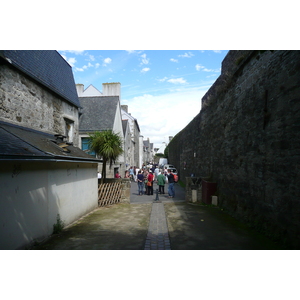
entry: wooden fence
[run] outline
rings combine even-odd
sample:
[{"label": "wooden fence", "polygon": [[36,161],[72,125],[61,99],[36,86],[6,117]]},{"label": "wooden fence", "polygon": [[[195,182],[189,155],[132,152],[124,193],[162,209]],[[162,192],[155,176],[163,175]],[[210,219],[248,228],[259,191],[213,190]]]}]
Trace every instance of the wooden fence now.
[{"label": "wooden fence", "polygon": [[122,182],[120,181],[116,181],[118,182],[114,182],[99,184],[98,187],[98,205],[101,206],[109,205],[122,202],[121,201],[122,193]]}]

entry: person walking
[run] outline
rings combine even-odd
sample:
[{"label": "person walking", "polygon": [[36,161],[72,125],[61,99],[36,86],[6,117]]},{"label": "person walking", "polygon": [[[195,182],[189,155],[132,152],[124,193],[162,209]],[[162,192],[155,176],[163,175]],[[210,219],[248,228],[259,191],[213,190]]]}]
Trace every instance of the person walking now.
[{"label": "person walking", "polygon": [[145,192],[145,196],[147,194],[148,188],[147,184],[148,180],[148,174],[149,174],[147,170],[145,168],[143,174],[144,178]]},{"label": "person walking", "polygon": [[153,195],[153,185],[154,175],[153,175],[151,170],[150,169],[149,174],[147,180],[148,180],[147,185],[147,195]]},{"label": "person walking", "polygon": [[130,180],[133,181],[134,181],[134,170],[132,166],[131,166],[129,170]]},{"label": "person walking", "polygon": [[157,177],[157,183],[159,187],[159,192],[160,194],[164,194],[165,192],[164,193],[164,188],[166,181],[165,175],[164,175],[162,171]]},{"label": "person walking", "polygon": [[138,171],[137,179],[138,187],[138,193],[139,195],[143,195],[144,181],[144,175],[140,172],[142,171]]},{"label": "person walking", "polygon": [[157,165],[154,171],[155,177],[155,179],[156,181],[159,174],[159,169]]},{"label": "person walking", "polygon": [[168,190],[169,198],[174,198],[175,196],[174,183],[175,185],[174,176],[173,174],[172,174],[170,169],[168,169],[168,176],[167,174],[168,179],[169,187],[168,185]]}]

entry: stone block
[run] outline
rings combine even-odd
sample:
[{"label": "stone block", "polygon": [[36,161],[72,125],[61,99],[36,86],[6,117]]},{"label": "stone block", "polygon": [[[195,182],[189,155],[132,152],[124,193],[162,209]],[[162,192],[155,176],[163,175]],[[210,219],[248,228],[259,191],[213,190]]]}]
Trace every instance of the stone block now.
[{"label": "stone block", "polygon": [[212,205],[213,205],[217,206],[218,204],[218,197],[216,196],[212,196]]},{"label": "stone block", "polygon": [[197,202],[197,191],[198,190],[194,189],[192,191],[192,201],[193,203]]}]

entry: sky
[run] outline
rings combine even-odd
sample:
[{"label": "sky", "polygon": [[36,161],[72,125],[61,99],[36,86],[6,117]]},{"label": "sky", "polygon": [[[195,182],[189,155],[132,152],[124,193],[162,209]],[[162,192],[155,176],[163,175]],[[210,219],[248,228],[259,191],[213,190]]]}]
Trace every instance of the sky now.
[{"label": "sky", "polygon": [[202,98],[221,73],[221,64],[228,51],[223,50],[117,50],[57,50],[72,67],[75,83],[84,84],[84,90],[91,84],[102,92],[102,83],[115,82],[121,82],[121,105],[128,105],[128,111],[138,122],[141,132],[145,141],[148,137],[151,143],[154,143],[154,148],[160,148],[163,143],[169,143],[169,136],[174,136],[184,128],[200,111]]}]

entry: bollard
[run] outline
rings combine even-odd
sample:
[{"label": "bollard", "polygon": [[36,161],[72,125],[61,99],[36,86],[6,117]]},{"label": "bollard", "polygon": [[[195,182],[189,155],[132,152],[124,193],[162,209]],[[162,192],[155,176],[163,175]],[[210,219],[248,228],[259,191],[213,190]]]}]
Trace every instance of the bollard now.
[{"label": "bollard", "polygon": [[156,191],[155,194],[156,192],[156,197],[155,201],[159,201],[158,193],[159,195],[158,190],[157,188]]}]

